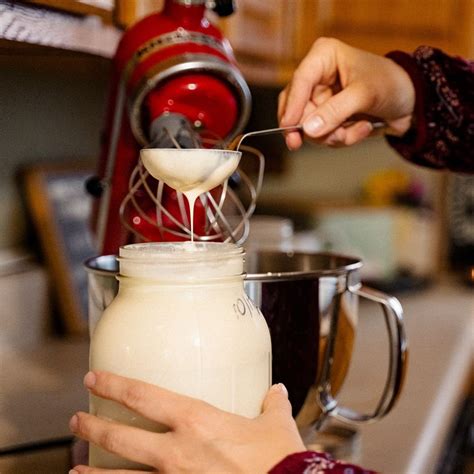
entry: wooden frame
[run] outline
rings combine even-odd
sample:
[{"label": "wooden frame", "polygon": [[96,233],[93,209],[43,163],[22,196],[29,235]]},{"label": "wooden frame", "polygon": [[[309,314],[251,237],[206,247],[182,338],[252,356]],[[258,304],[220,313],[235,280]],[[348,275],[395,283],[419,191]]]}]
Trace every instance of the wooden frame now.
[{"label": "wooden frame", "polygon": [[83,335],[88,332],[87,315],[87,276],[82,264],[86,257],[97,255],[88,226],[88,218],[92,202],[86,193],[84,183],[86,177],[92,175],[92,168],[84,164],[75,165],[52,165],[32,167],[24,170],[21,175],[21,180],[29,213],[40,242],[43,255],[50,274],[53,289],[66,334]]}]

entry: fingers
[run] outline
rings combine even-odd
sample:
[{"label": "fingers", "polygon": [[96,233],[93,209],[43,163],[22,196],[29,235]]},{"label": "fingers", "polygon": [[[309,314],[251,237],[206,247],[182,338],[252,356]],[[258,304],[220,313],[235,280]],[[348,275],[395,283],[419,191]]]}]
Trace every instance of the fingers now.
[{"label": "fingers", "polygon": [[307,74],[305,70],[300,69],[296,71],[291,83],[287,87],[284,94],[281,97],[279,105],[279,116],[280,126],[284,127],[298,124],[300,121],[305,107],[308,101],[310,100],[315,82],[314,78]]},{"label": "fingers", "polygon": [[291,132],[286,135],[285,139],[288,149],[293,151],[298,149],[302,146],[303,142],[303,140],[301,134],[297,132]]},{"label": "fingers", "polygon": [[405,134],[409,130],[412,125],[413,118],[411,114],[388,122],[389,127],[385,131],[386,134],[397,136],[401,136]]},{"label": "fingers", "polygon": [[289,126],[294,125],[300,122],[306,104],[310,99],[313,94],[314,88],[319,85],[330,86],[337,80],[337,63],[335,59],[338,41],[333,39],[320,38],[314,44],[311,50],[308,54],[302,61],[295,72],[284,96],[280,107],[281,117],[280,122],[282,126]]},{"label": "fingers", "polygon": [[[287,146],[289,150],[295,150],[302,146],[303,141],[300,132],[291,132],[285,134],[285,139]],[[288,86],[280,93],[278,101],[278,117],[280,126],[284,126],[281,121],[286,105],[287,96],[288,92]]]},{"label": "fingers", "polygon": [[336,147],[341,146],[349,146],[360,142],[369,136],[370,136],[374,129],[372,124],[368,121],[359,121],[347,127],[339,127],[323,140],[325,144]]},{"label": "fingers", "polygon": [[[335,39],[320,38],[314,44],[311,50],[298,67],[290,83],[280,95],[279,99],[278,114],[281,126],[289,126],[303,123],[305,137],[320,143],[325,143],[333,146],[354,144],[367,137],[371,132],[370,125],[366,122],[357,123],[350,127],[342,127],[343,123],[353,115],[360,112],[371,113],[378,102],[377,88],[372,80],[374,70],[380,64],[386,68],[387,63],[385,59],[347,46]],[[286,138],[289,149],[298,149],[302,143],[302,137],[295,133],[289,133]],[[400,129],[405,129],[407,125],[403,124]]]},{"label": "fingers", "polygon": [[166,452],[164,445],[166,434],[159,434],[109,421],[97,417],[83,412],[78,412],[71,419],[70,424],[70,428],[72,432],[81,438],[85,439],[101,447],[107,451],[133,461],[150,465],[156,465],[160,456],[159,452]]},{"label": "fingers", "polygon": [[323,103],[309,116],[303,121],[303,127],[305,134],[312,138],[317,138],[331,133],[343,124],[350,116],[367,108],[370,101],[370,95],[362,85],[352,84],[333,96]]},{"label": "fingers", "polygon": [[[313,93],[311,99],[312,104],[314,104],[314,106],[319,106],[321,105],[328,100],[334,95],[333,88],[325,86],[319,85],[314,88]],[[303,118],[306,114],[306,110],[305,109],[305,113],[303,114]]]},{"label": "fingers", "polygon": [[373,126],[370,122],[366,121],[359,121],[349,127],[345,128],[346,136],[344,141],[344,145],[349,146],[360,142],[366,138],[370,136],[373,131]]},{"label": "fingers", "polygon": [[[298,131],[299,132],[291,132],[286,134],[285,138],[287,146],[290,150],[295,150],[299,148],[303,143],[303,137],[302,133]],[[313,99],[307,103],[304,109],[303,116],[304,121],[304,117],[311,116],[316,109],[315,101],[320,99],[321,94],[313,94]],[[323,95],[327,95],[324,92]]]},{"label": "fingers", "polygon": [[288,393],[286,387],[281,383],[272,386],[268,392],[263,402],[263,409],[262,416],[269,416],[273,418],[280,417],[291,417],[291,405],[288,398]]},{"label": "fingers", "polygon": [[123,377],[106,372],[95,371],[97,372],[89,372],[84,379],[84,384],[93,394],[103,398],[115,401],[123,405],[137,413],[149,419],[166,425],[172,428],[177,426],[185,414],[189,412],[192,407],[199,407],[199,409],[204,409],[204,403],[148,383]]},{"label": "fingers", "polygon": [[[291,132],[286,134],[285,133],[285,138],[286,144],[289,150],[295,150],[301,147],[303,141],[300,132]],[[285,111],[287,98],[289,87],[287,87],[279,94],[278,103],[278,109],[277,114],[280,126],[285,126],[282,122],[282,117]],[[290,125],[294,125],[299,122],[294,122],[296,123]]]},{"label": "fingers", "polygon": [[281,124],[281,120],[283,116],[285,110],[288,91],[288,85],[286,88],[281,91],[278,97],[278,101],[277,114],[278,120]]},{"label": "fingers", "polygon": [[279,117],[281,126],[289,126],[294,125],[300,122],[306,104],[310,99],[315,88],[321,85],[326,86],[331,86],[337,81],[337,69],[336,52],[340,43],[337,40],[325,38],[319,38],[295,71],[291,81],[280,98],[279,107]]}]

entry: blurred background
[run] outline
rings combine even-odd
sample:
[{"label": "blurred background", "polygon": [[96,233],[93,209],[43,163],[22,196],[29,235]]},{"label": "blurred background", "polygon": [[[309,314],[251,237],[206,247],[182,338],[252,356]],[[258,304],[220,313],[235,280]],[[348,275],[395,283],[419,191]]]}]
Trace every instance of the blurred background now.
[{"label": "blurred background", "polygon": [[[26,457],[5,448],[66,436],[63,424],[53,433],[47,433],[40,423],[31,428],[31,411],[49,411],[52,396],[62,421],[73,407],[84,403],[78,374],[85,369],[86,340],[65,312],[58,286],[62,271],[50,266],[48,254],[61,252],[42,230],[62,225],[45,202],[44,172],[52,169],[77,170],[93,174],[99,153],[107,102],[111,61],[123,29],[162,6],[160,0],[52,0],[0,1],[0,299],[0,351],[3,355],[1,384],[13,385],[14,399],[24,404],[12,404],[12,397],[0,393],[0,448],[4,447],[5,471],[0,457],[0,472],[62,472],[52,467],[39,468],[33,450]],[[332,149],[306,144],[298,152],[287,152],[281,136],[252,141],[266,156],[266,170],[251,245],[265,245],[268,225],[278,237],[272,245],[289,245],[307,251],[331,250],[364,258],[364,281],[417,304],[419,295],[436,306],[451,310],[457,306],[463,317],[452,325],[459,328],[446,352],[448,359],[454,352],[460,334],[473,333],[472,269],[474,264],[473,177],[426,170],[403,161],[386,143],[383,137],[375,137],[349,149]],[[316,38],[329,35],[381,55],[396,49],[410,52],[420,45],[430,45],[467,58],[474,58],[474,0],[274,0],[270,2],[239,0],[236,13],[227,19],[214,18],[232,45],[240,67],[253,93],[253,106],[248,131],[276,126],[276,102],[279,93]],[[436,465],[448,456],[445,446],[469,391],[469,349],[455,383],[461,387],[439,440]],[[84,206],[73,211],[82,216],[89,211],[88,197],[84,196]],[[21,457],[24,465],[8,471],[12,459]],[[49,459],[59,463],[66,454],[49,452]],[[25,394],[40,394],[30,405]],[[33,349],[39,347],[44,352],[31,356]],[[65,200],[73,206],[74,196]],[[455,453],[467,450],[463,444]]]}]

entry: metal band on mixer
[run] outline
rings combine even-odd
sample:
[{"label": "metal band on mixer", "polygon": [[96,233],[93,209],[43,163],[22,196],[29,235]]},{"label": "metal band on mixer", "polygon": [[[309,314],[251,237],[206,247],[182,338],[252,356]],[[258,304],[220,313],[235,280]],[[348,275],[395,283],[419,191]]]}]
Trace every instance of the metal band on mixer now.
[{"label": "metal band on mixer", "polygon": [[192,6],[203,5],[207,3],[207,1],[205,0],[174,0],[174,3],[187,6]]},{"label": "metal band on mixer", "polygon": [[202,33],[189,31],[179,27],[177,30],[152,38],[141,46],[133,55],[126,65],[123,71],[122,76],[127,83],[136,65],[151,55],[159,51],[169,47],[187,43],[193,43],[198,45],[210,47],[225,56],[233,58],[233,52],[229,45],[226,41],[218,40],[213,37]]}]

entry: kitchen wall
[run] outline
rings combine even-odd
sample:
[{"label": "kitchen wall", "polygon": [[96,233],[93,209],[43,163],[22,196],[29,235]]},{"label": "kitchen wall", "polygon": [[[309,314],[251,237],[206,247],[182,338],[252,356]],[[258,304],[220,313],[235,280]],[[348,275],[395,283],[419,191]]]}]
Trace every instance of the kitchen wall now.
[{"label": "kitchen wall", "polygon": [[17,171],[22,165],[81,160],[87,158],[95,158],[98,153],[106,99],[109,63],[105,60],[83,56],[70,56],[63,53],[30,55],[0,55],[0,235],[0,249],[15,246],[21,246],[25,241],[25,221],[15,177]]},{"label": "kitchen wall", "polygon": [[[303,200],[314,201],[355,199],[359,196],[362,184],[368,176],[378,170],[387,169],[398,169],[423,182],[428,195],[433,195],[439,177],[439,173],[416,166],[403,160],[386,142],[383,137],[376,137],[367,140],[358,145],[352,147],[335,149],[311,144],[307,144],[296,152],[290,152],[286,155],[284,167],[286,171],[280,175],[266,175],[262,192],[262,199],[270,202],[273,198],[281,200],[282,192],[290,200],[299,201]],[[267,160],[271,160],[272,156],[267,156]]]}]

